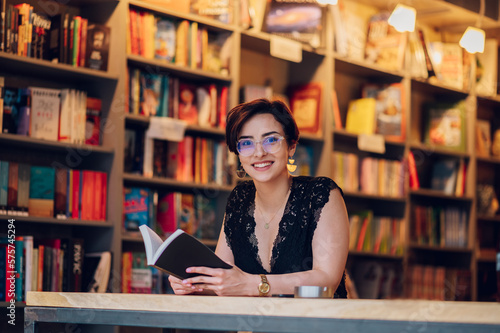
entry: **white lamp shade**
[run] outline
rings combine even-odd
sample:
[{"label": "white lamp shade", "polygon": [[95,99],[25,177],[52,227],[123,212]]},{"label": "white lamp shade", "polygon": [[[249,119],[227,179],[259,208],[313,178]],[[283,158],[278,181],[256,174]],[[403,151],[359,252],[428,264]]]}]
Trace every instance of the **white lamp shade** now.
[{"label": "white lamp shade", "polygon": [[478,28],[472,27],[468,27],[464,33],[459,43],[459,45],[463,48],[468,52],[473,54],[476,53],[483,53],[485,44],[485,34],[484,30]]},{"label": "white lamp shade", "polygon": [[398,4],[393,11],[391,15],[388,20],[388,23],[396,29],[397,31],[402,32],[408,31],[410,32],[414,31],[415,27],[416,15],[416,11],[413,7],[405,6],[407,5]]},{"label": "white lamp shade", "polygon": [[321,5],[336,5],[338,4],[338,0],[317,0],[317,3]]}]

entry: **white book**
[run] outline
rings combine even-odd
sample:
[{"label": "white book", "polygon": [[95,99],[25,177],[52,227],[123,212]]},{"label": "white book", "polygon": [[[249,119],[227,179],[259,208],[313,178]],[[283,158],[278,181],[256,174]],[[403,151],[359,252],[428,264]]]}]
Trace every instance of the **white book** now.
[{"label": "white book", "polygon": [[66,142],[71,142],[71,112],[70,93],[70,89],[62,89],[61,92],[60,112],[59,127],[59,141]]},{"label": "white book", "polygon": [[60,90],[56,89],[33,87],[29,87],[31,94],[31,106],[30,129],[30,136],[34,138],[48,140],[57,141],[58,139],[59,122],[60,100]]}]

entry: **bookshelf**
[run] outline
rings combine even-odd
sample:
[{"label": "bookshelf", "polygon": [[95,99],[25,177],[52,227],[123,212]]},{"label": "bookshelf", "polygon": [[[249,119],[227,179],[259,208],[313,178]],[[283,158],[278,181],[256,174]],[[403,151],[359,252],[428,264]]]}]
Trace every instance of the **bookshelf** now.
[{"label": "bookshelf", "polygon": [[[404,194],[397,197],[363,193],[359,191],[345,191],[345,200],[349,213],[369,209],[376,215],[401,219],[406,233],[404,251],[400,256],[353,251],[349,255],[349,265],[366,258],[397,266],[402,272],[400,278],[404,280],[408,267],[414,264],[431,265],[435,263],[469,269],[471,273],[471,300],[484,300],[487,292],[482,289],[480,274],[491,275],[493,264],[491,257],[480,255],[481,242],[478,238],[478,229],[485,227],[498,235],[500,228],[499,218],[480,214],[477,209],[476,184],[486,182],[494,184],[498,195],[500,188],[498,172],[500,157],[478,156],[474,148],[474,124],[476,119],[485,119],[498,128],[500,117],[497,111],[500,101],[498,97],[476,96],[474,89],[464,90],[449,87],[432,81],[412,77],[407,70],[393,71],[359,60],[352,60],[335,52],[332,17],[327,16],[323,47],[315,49],[308,45],[302,45],[303,62],[297,63],[273,57],[269,54],[273,36],[264,32],[244,29],[238,26],[238,15],[234,15],[233,23],[227,24],[193,14],[181,13],[142,1],[69,1],[68,6],[75,7],[97,22],[105,23],[112,28],[109,70],[104,72],[0,53],[0,75],[6,77],[6,84],[20,84],[24,82],[56,88],[70,87],[87,90],[91,94],[102,98],[107,125],[102,131],[102,146],[87,146],[35,140],[10,134],[0,134],[0,152],[3,159],[50,165],[54,161],[66,163],[68,151],[85,152],[77,155],[81,160],[79,167],[108,172],[108,189],[114,200],[108,200],[108,213],[106,221],[62,221],[54,219],[22,218],[17,216],[19,233],[62,237],[82,234],[92,240],[97,232],[101,236],[94,242],[88,242],[90,251],[110,250],[114,253],[112,291],[120,292],[121,253],[128,251],[141,251],[141,239],[137,235],[123,231],[123,188],[129,186],[138,186],[164,192],[198,193],[217,196],[217,219],[222,220],[226,198],[237,181],[235,176],[230,184],[222,185],[185,182],[164,178],[149,178],[124,171],[125,129],[146,130],[150,122],[149,118],[128,113],[127,87],[128,83],[127,68],[132,67],[147,71],[169,75],[200,84],[213,83],[229,87],[228,109],[241,101],[241,88],[250,85],[270,86],[275,93],[285,94],[290,86],[312,82],[323,82],[321,135],[302,133],[299,143],[313,147],[313,175],[333,177],[334,172],[332,157],[333,152],[354,154],[360,158],[372,158],[406,162],[409,151],[426,161],[420,166],[428,176],[435,160],[449,158],[464,161],[467,167],[464,195],[447,195],[424,186],[417,190],[410,190],[407,169],[404,174]],[[230,69],[228,74],[216,73],[127,53],[127,18],[130,7],[175,20],[188,20],[213,31],[232,34]],[[334,129],[330,91],[337,91],[341,122],[345,126],[349,101],[360,97],[361,87],[368,83],[390,84],[402,83],[405,94],[406,136],[402,142],[385,140],[385,153],[366,152],[358,148],[358,136],[341,129]],[[411,243],[412,207],[419,204],[437,203],[465,207],[468,218],[467,246],[463,248],[429,246]],[[452,151],[424,144],[424,104],[438,100],[466,101],[467,113],[466,150]],[[426,0],[413,5],[432,13],[416,20],[438,28],[477,20],[477,14],[444,1]],[[185,130],[190,136],[224,140],[224,129],[189,125]],[[381,9],[387,6],[385,1],[369,1],[359,0],[363,4]],[[483,23],[485,27],[498,27],[500,22],[486,17]],[[205,243],[214,247],[213,240]],[[442,258],[434,262],[428,258]]]}]

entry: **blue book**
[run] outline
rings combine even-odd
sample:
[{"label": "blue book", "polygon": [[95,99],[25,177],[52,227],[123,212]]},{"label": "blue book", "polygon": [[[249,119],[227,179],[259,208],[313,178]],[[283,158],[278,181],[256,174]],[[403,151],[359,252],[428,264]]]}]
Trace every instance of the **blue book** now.
[{"label": "blue book", "polygon": [[23,252],[24,246],[23,237],[16,237],[15,242],[15,268],[16,274],[15,285],[16,291],[15,289],[16,301],[20,302],[24,300],[23,298],[24,290],[23,292],[24,272],[24,257]]},{"label": "blue book", "polygon": [[150,196],[149,189],[143,188],[124,188],[125,195],[124,202],[124,225],[126,230],[131,231],[139,231],[139,225],[148,225],[149,221]]},{"label": "blue book", "polygon": [[0,214],[2,215],[6,215],[7,213],[7,203],[8,183],[8,176],[9,162],[5,161],[0,161]]},{"label": "blue book", "polygon": [[55,169],[51,167],[32,166],[30,176],[29,213],[30,216],[53,217],[54,207],[54,198],[55,176]]}]

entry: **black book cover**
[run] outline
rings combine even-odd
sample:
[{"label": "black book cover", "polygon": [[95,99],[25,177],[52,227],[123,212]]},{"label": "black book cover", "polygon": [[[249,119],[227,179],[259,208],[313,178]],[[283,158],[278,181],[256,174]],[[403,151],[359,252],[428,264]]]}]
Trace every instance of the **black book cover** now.
[{"label": "black book cover", "polygon": [[[221,259],[209,248],[194,237],[179,229],[163,242],[155,232],[145,225],[141,225],[140,230],[145,243],[146,253],[148,260],[148,265],[153,266],[169,274],[179,278],[184,279],[200,275],[192,273],[186,273],[187,267],[202,266],[213,268],[220,268],[229,269],[233,267]],[[158,258],[154,260],[155,254],[158,254]]]}]

